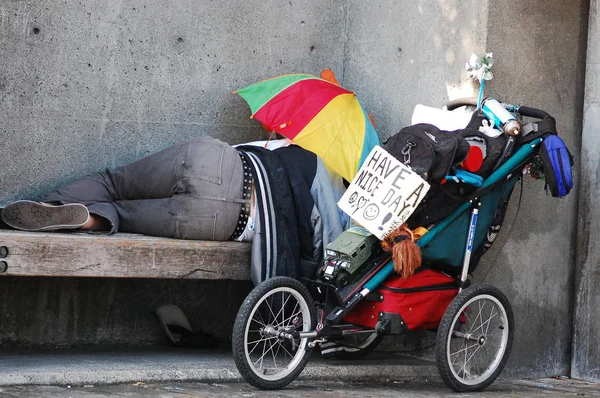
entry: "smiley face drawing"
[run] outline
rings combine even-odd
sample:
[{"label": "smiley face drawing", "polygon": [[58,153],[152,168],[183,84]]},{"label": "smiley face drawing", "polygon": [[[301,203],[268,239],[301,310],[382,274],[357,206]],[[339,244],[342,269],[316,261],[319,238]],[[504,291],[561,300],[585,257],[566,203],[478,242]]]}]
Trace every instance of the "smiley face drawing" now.
[{"label": "smiley face drawing", "polygon": [[377,205],[372,203],[368,205],[365,209],[363,213],[364,218],[370,221],[376,219],[379,214],[379,209]]}]

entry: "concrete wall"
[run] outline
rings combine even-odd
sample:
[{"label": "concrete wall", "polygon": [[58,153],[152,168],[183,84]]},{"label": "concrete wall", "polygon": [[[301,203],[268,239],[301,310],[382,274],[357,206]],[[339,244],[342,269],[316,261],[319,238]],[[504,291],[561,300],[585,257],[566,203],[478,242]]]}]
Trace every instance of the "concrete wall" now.
[{"label": "concrete wall", "polygon": [[[0,206],[20,198],[35,198],[60,185],[104,168],[118,166],[188,138],[210,135],[234,144],[267,136],[257,122],[249,120],[249,107],[231,91],[259,80],[284,73],[299,72],[319,73],[323,69],[342,70],[345,38],[342,34],[347,11],[344,1],[326,3],[315,1],[268,2],[261,1],[127,0],[93,1],[0,1]],[[160,342],[163,332],[157,326],[154,308],[169,301],[180,305],[193,323],[227,340],[236,313],[222,308],[237,308],[252,286],[241,282],[182,282],[50,279],[26,278],[0,280],[4,297],[0,325],[0,337],[4,344],[42,344],[49,345]]]},{"label": "concrete wall", "polygon": [[249,120],[249,108],[232,91],[255,81],[283,73],[298,72],[318,72],[326,67],[342,70],[344,36],[340,36],[345,15],[344,2],[293,1],[284,2],[244,1],[145,0],[123,1],[53,1],[23,0],[0,2],[0,71],[0,130],[3,141],[0,151],[2,166],[0,177],[0,205],[15,198],[33,197],[67,181],[102,168],[121,165],[186,138],[210,135],[235,144],[261,135],[256,122]]},{"label": "concrete wall", "polygon": [[597,339],[600,334],[600,293],[598,281],[600,280],[600,248],[598,244],[600,237],[600,199],[598,193],[600,189],[600,142],[598,134],[598,125],[600,125],[600,54],[600,20],[598,16],[600,4],[597,0],[592,0],[590,6],[585,95],[581,158],[579,213],[578,222],[577,257],[576,301],[575,311],[572,362],[572,376],[600,383],[600,346]]},{"label": "concrete wall", "polygon": [[[381,136],[387,137],[409,123],[413,107],[419,103],[441,107],[447,100],[472,93],[472,85],[466,78],[464,67],[471,53],[493,52],[496,62],[493,68],[494,77],[486,86],[486,95],[508,102],[544,109],[557,119],[559,132],[578,159],[580,144],[588,6],[586,1],[494,1],[487,2],[423,1],[377,2],[373,4],[354,0],[348,14],[348,42],[345,63],[345,83],[359,93],[373,114]],[[577,191],[562,200],[545,195],[542,182],[526,177],[522,202],[517,222],[514,217],[518,201],[518,187],[510,204],[503,231],[491,251],[485,256],[475,275],[475,280],[495,284],[509,297],[515,314],[516,330],[513,350],[505,374],[535,376],[568,375],[570,361]]]},{"label": "concrete wall", "polygon": [[[442,106],[447,100],[475,93],[475,88],[465,75],[464,64],[473,52],[493,51],[497,61],[486,93],[507,101],[545,109],[557,118],[561,134],[579,158],[587,12],[587,0],[461,1],[440,0],[289,2],[232,1],[162,1],[56,2],[31,0],[2,2],[0,48],[5,57],[0,58],[0,132],[4,141],[0,149],[0,204],[21,197],[31,197],[97,169],[119,165],[183,139],[208,133],[233,143],[256,138],[263,134],[248,117],[248,108],[231,91],[246,84],[282,73],[299,72],[316,73],[330,66],[346,87],[355,91],[375,120],[382,139],[408,124],[415,104]],[[518,197],[513,198],[502,235],[480,266],[476,278],[497,285],[510,297],[517,322],[515,343],[506,374],[531,376],[569,374],[577,192],[562,201],[545,195],[542,183],[527,178],[518,223],[513,222]],[[153,342],[158,339],[153,311],[153,294],[182,303],[198,322],[209,322],[211,331],[228,336],[233,312],[210,312],[210,302],[193,300],[202,292],[210,291],[209,284],[179,285],[153,281],[88,281],[30,279],[2,281],[6,297],[18,297],[22,301],[17,310],[5,305],[3,319],[30,310],[27,334],[12,320],[0,332],[6,343],[69,343],[74,335],[79,343],[136,342],[121,332],[132,326],[139,341]],[[238,293],[225,300],[233,308],[250,286],[222,282]],[[144,292],[144,300],[128,300],[123,291]],[[50,293],[57,295],[49,312],[40,312]],[[43,329],[47,336],[44,341],[36,340],[34,331]],[[67,331],[56,333],[40,325],[51,324]],[[91,320],[101,307],[102,321]],[[67,312],[82,314],[75,323]],[[184,289],[175,295],[169,289]]]},{"label": "concrete wall", "polygon": [[[513,352],[507,366],[508,374],[536,376],[569,375],[573,305],[574,266],[578,192],[576,188],[566,199],[556,199],[544,193],[543,182],[526,177],[521,207],[516,224],[511,231],[518,200],[518,187],[513,196],[499,243],[507,241],[500,254],[497,246],[486,257],[476,275],[476,280],[481,280],[497,255],[498,259],[486,280],[499,287],[510,298],[515,315],[516,331]],[[488,24],[487,48],[494,51],[498,61],[494,68],[495,76],[489,86],[489,94],[513,103],[528,105],[545,110],[556,118],[559,133],[573,152],[578,167],[581,140],[582,116],[588,10],[588,1],[540,1],[490,1]],[[577,185],[582,186],[584,182],[577,179]]]},{"label": "concrete wall", "polygon": [[384,139],[410,124],[412,112],[417,103],[441,108],[449,99],[475,95],[477,89],[467,77],[465,65],[473,52],[481,54],[486,50],[488,2],[472,0],[464,1],[377,1],[372,3],[356,0],[351,1],[347,21],[348,42],[346,46],[344,68],[344,81],[346,86],[356,91],[366,108],[373,114],[380,137]]}]

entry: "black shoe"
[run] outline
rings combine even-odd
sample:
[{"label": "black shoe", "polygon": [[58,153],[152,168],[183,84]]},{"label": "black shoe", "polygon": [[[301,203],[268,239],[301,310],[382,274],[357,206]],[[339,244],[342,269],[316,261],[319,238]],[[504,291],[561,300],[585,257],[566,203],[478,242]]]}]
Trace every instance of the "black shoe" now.
[{"label": "black shoe", "polygon": [[[7,224],[3,222],[3,221],[0,216],[0,229],[11,229]],[[4,208],[0,207],[0,215]]]},{"label": "black shoe", "polygon": [[89,217],[89,213],[85,205],[79,204],[52,205],[26,200],[20,200],[12,203],[6,206],[1,213],[1,219],[9,226],[16,229],[27,231],[47,231],[63,229],[75,229],[79,228],[85,224]]}]

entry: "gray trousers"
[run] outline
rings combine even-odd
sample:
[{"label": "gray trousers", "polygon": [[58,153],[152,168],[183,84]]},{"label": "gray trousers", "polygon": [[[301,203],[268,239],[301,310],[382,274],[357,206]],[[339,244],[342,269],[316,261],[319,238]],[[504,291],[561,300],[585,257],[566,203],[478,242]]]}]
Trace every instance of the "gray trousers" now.
[{"label": "gray trousers", "polygon": [[234,231],[242,205],[249,200],[242,199],[243,169],[241,160],[236,150],[227,144],[211,137],[205,137],[172,146],[128,165],[85,177],[49,193],[43,200],[65,203],[80,203],[86,206],[91,213],[105,218],[111,225],[111,234],[118,231],[184,239],[213,240],[228,240]]}]

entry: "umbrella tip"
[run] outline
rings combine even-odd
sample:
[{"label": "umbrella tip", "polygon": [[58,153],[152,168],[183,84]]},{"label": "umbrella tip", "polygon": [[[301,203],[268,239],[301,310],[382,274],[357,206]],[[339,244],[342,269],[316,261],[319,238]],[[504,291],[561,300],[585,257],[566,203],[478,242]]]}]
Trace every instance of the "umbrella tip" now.
[{"label": "umbrella tip", "polygon": [[235,90],[231,92],[233,93],[231,94],[237,94],[237,91]]}]

